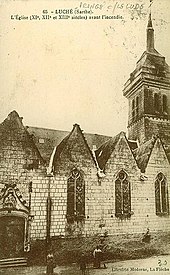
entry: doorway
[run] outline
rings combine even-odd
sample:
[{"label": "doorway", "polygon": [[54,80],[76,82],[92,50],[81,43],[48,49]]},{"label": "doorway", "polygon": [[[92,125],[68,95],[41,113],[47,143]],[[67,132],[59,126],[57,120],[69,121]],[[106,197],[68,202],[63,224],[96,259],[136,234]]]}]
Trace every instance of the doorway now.
[{"label": "doorway", "polygon": [[0,259],[14,258],[18,258],[23,257],[24,253],[24,245],[25,225],[25,220],[23,217],[11,216],[4,216],[0,217]]}]

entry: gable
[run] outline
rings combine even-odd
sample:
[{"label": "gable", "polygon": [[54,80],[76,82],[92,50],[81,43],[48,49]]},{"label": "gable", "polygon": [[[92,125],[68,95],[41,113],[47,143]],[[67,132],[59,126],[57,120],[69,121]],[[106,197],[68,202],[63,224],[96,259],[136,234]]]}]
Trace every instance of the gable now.
[{"label": "gable", "polygon": [[77,167],[82,168],[80,167],[85,167],[89,168],[89,166],[95,167],[95,160],[90,149],[84,136],[79,126],[80,125],[75,124],[70,134],[63,139],[61,143],[57,146],[53,161],[54,172],[57,173],[58,170],[62,170],[64,171],[69,170],[76,166]]},{"label": "gable", "polygon": [[170,167],[168,159],[165,151],[161,141],[158,137],[157,140],[156,140],[150,156],[146,169],[146,172],[150,167],[154,167],[158,169],[158,170],[163,168],[164,169],[169,169]]},{"label": "gable", "polygon": [[119,163],[122,165],[126,163],[128,164],[129,162],[130,161],[137,166],[136,162],[133,155],[130,145],[126,137],[124,132],[120,132],[119,134],[111,139],[100,147],[96,152],[96,157],[100,167],[102,169],[105,171],[109,168],[109,166],[115,163]]},{"label": "gable", "polygon": [[100,169],[104,169],[105,166],[110,156],[114,150],[117,143],[119,139],[120,135],[120,132],[119,134],[114,137],[113,137],[109,140],[103,144],[102,145],[100,148],[95,151],[96,158],[98,162]]},{"label": "gable", "polygon": [[19,116],[16,111],[12,111],[8,116],[0,125],[0,155],[4,165],[5,165],[4,158],[8,164],[8,169],[10,170],[12,165],[14,170],[19,170],[18,165],[23,168],[29,169],[38,168],[38,166],[39,162],[43,164],[43,160],[31,137],[24,126],[23,125],[22,120]]},{"label": "gable", "polygon": [[112,166],[115,167],[115,166],[119,169],[126,169],[126,171],[130,171],[132,169],[138,169],[138,167],[135,159],[131,149],[129,145],[128,141],[125,135],[126,134],[122,132],[116,145],[112,153],[109,158],[105,168],[106,173],[108,168],[109,170]]}]

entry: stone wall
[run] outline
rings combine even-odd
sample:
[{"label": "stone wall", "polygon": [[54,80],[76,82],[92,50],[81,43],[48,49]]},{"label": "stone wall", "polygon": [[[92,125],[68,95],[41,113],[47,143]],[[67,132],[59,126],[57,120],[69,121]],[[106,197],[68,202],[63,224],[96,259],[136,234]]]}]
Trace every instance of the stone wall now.
[{"label": "stone wall", "polygon": [[[53,177],[47,177],[46,168],[40,155],[31,138],[22,124],[21,120],[17,114],[13,113],[1,124],[0,165],[0,187],[3,188],[5,183],[15,183],[20,191],[28,206],[29,203],[29,183],[32,182],[31,205],[31,218],[32,216],[30,236],[32,240],[41,239],[45,239],[47,230],[47,204],[48,188],[50,185],[50,194],[52,203],[51,212],[51,237],[60,236],[89,236],[97,234],[109,234],[140,233],[145,232],[147,227],[154,231],[170,231],[170,223],[169,216],[157,217],[155,209],[155,194],[154,183],[157,173],[162,172],[166,175],[169,191],[170,189],[170,178],[169,163],[161,143],[157,141],[153,150],[145,173],[146,179],[141,181],[141,174],[127,141],[123,133],[120,134],[120,138],[106,164],[104,171],[106,176],[102,178],[97,177],[98,168],[79,127],[76,125],[68,138],[66,143],[60,147],[58,155],[54,157],[54,170],[55,172]],[[71,171],[75,167],[80,170],[83,174],[85,185],[85,217],[80,221],[75,221],[70,225],[67,220],[67,181]],[[118,173],[122,169],[126,170],[131,186],[131,218],[122,219],[115,217],[115,180]]]},{"label": "stone wall", "polygon": [[31,239],[35,240],[36,239],[44,239],[46,238],[47,222],[46,224],[47,218],[47,205],[48,187],[48,183],[49,179],[46,175],[46,171],[39,171],[39,173],[36,172],[38,172],[37,170],[32,179],[31,209],[31,214],[32,218],[31,225],[31,229],[30,236],[31,234]]},{"label": "stone wall", "polygon": [[[100,218],[103,225],[101,229],[98,222],[92,219],[86,222],[87,232],[104,234],[106,232],[109,234],[134,233],[139,233],[146,232],[147,227],[149,227],[151,231],[170,231],[170,220],[168,216],[157,217],[155,207],[155,189],[154,184],[158,171],[164,173],[167,179],[168,184],[168,188],[170,188],[169,168],[169,164],[163,148],[157,142],[156,144],[149,162],[145,175],[147,178],[145,181],[141,180],[141,175],[140,171],[124,137],[121,138],[106,165],[105,172],[106,176],[101,183],[101,187],[98,188],[102,194],[100,194],[101,208],[101,212],[102,214]],[[131,186],[131,208],[132,214],[129,219],[121,219],[115,217],[115,181],[117,174],[122,168],[127,172]],[[157,159],[159,154],[159,160]]]},{"label": "stone wall", "polygon": [[[155,189],[154,184],[157,173],[161,171],[167,178],[168,185],[170,181],[169,170],[169,164],[162,146],[157,141],[151,155],[145,175],[146,176],[145,181],[141,180],[141,173],[138,167],[131,151],[125,137],[122,135],[114,151],[108,161],[105,168],[105,178],[101,179],[97,178],[97,169],[92,161],[91,165],[89,159],[84,160],[82,165],[81,159],[74,164],[84,172],[85,188],[85,218],[83,222],[75,222],[70,230],[66,219],[67,195],[67,181],[69,172],[64,175],[63,169],[50,179],[51,183],[52,213],[51,228],[51,236],[75,236],[80,235],[89,236],[97,234],[112,234],[141,233],[146,231],[147,227],[149,227],[151,231],[170,231],[169,216],[160,217],[156,216],[155,203]],[[131,187],[131,208],[132,214],[129,219],[121,219],[115,217],[115,180],[118,173],[122,168],[127,172]],[[64,157],[61,162],[64,166],[64,159],[68,166],[68,159]],[[41,215],[41,222],[45,221],[45,216]],[[78,146],[79,149],[77,154],[81,154],[80,147]],[[39,216],[37,219],[37,228],[39,231],[38,224]],[[74,149],[71,154],[75,153]],[[159,153],[159,161],[157,157]],[[43,224],[43,230],[45,229]]]},{"label": "stone wall", "polygon": [[[106,165],[105,170],[106,177],[102,180],[103,190],[104,194],[103,195],[104,198],[103,203],[104,213],[105,227],[102,228],[103,234],[105,230],[110,234],[132,233],[141,231],[140,225],[140,219],[135,219],[137,218],[137,214],[135,210],[136,197],[138,197],[138,193],[136,191],[136,186],[140,184],[140,172],[138,168],[135,160],[124,136],[122,135],[114,150],[109,159]],[[128,179],[130,183],[131,187],[131,209],[134,213],[130,218],[126,219],[115,218],[115,181],[118,173],[122,168],[128,175]]]},{"label": "stone wall", "polygon": [[[54,158],[54,169],[55,173],[54,178],[52,182],[51,188],[52,200],[52,215],[51,232],[52,236],[59,235],[68,235],[73,236],[87,233],[86,223],[90,218],[93,219],[100,216],[98,209],[98,196],[100,191],[97,189],[98,185],[97,170],[94,159],[82,134],[81,130],[78,125],[75,125],[64,146],[61,142]],[[66,218],[67,212],[67,181],[73,168],[75,167],[81,171],[83,175],[85,184],[85,218],[81,221],[76,221],[72,223],[68,223]]]},{"label": "stone wall", "polygon": [[[169,111],[170,101],[169,90],[165,89],[161,89],[154,87],[147,86],[143,86],[143,87],[135,91],[134,95],[129,100],[129,108],[128,131],[128,138],[134,140],[138,139],[140,143],[142,143],[149,139],[154,135],[158,135],[167,141],[169,137],[170,133],[170,121],[168,120],[170,117],[170,109]],[[132,99],[136,99],[137,95],[139,98],[139,113],[138,118],[132,119]],[[159,112],[155,111],[154,104],[154,94],[158,94],[159,98]],[[167,112],[166,115],[163,111],[163,95],[167,95]],[[170,139],[168,142],[170,143]]]},{"label": "stone wall", "polygon": [[138,140],[141,145],[144,141],[145,143],[145,118],[143,117],[141,118],[140,119],[129,126],[128,127],[128,139],[131,140]]},{"label": "stone wall", "polygon": [[[40,155],[31,137],[22,123],[22,117],[21,119],[15,111],[10,114],[0,126],[0,141],[1,139],[0,148],[0,189],[2,190],[6,184],[13,186],[15,184],[19,190],[24,201],[26,201],[26,206],[29,207],[29,188],[30,182],[32,182],[31,205],[31,213],[32,217],[31,228],[31,238],[45,238],[46,234],[46,201],[47,193],[46,170],[43,160]],[[3,210],[3,205],[1,205],[1,210]],[[11,211],[11,215],[14,213]]]},{"label": "stone wall", "polygon": [[[152,151],[145,174],[148,178],[146,182],[144,183],[145,185],[145,203],[143,209],[144,207],[145,218],[147,218],[148,225],[152,231],[170,231],[170,217],[169,215],[157,216],[156,214],[155,201],[155,180],[158,173],[162,172],[165,176],[167,180],[168,191],[170,192],[170,174],[169,163],[164,150],[161,143],[159,139],[158,139]],[[170,196],[169,198],[169,206],[170,204]]]},{"label": "stone wall", "polygon": [[168,120],[161,119],[157,118],[145,118],[145,128],[146,138],[147,140],[151,138],[154,133],[155,137],[157,135],[160,137],[165,144],[170,144],[170,121]]}]

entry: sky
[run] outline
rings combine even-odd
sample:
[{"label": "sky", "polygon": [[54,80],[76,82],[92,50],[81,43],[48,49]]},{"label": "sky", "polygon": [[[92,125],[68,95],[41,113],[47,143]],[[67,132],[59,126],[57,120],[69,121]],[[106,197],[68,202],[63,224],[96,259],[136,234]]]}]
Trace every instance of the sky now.
[{"label": "sky", "polygon": [[[128,101],[123,96],[123,86],[146,47],[146,31],[149,9],[149,0],[126,0],[84,1],[36,0],[32,1],[28,0],[0,0],[0,62],[1,66],[0,77],[0,122],[4,120],[12,110],[16,110],[23,119],[25,125],[64,130],[71,130],[74,123],[78,123],[85,132],[102,134],[112,136],[121,131],[126,131],[128,112]],[[155,48],[166,57],[166,61],[170,64],[170,40],[169,36],[170,30],[170,0],[154,0],[152,6],[152,15],[155,32]],[[42,20],[42,11],[47,10],[49,15],[52,11],[63,9],[71,9],[80,8],[80,5],[88,6],[88,4],[94,4],[95,8],[85,8],[94,11],[93,15],[121,15],[123,19],[103,19],[86,20],[80,19]],[[40,16],[41,20],[17,20],[11,19],[11,15],[23,15],[28,17],[33,14]],[[102,5],[101,10],[95,6]]]}]

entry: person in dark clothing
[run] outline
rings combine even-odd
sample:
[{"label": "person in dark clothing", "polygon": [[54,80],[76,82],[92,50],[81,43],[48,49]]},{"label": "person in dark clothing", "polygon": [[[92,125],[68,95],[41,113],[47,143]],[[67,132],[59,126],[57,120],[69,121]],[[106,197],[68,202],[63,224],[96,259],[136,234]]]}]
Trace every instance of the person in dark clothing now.
[{"label": "person in dark clothing", "polygon": [[100,268],[101,267],[102,253],[102,252],[99,246],[97,246],[93,253],[94,259],[94,267],[96,268]]},{"label": "person in dark clothing", "polygon": [[150,232],[148,227],[147,230],[142,239],[142,242],[149,243],[150,243],[150,241],[151,237]]},{"label": "person in dark clothing", "polygon": [[54,273],[53,274],[54,264],[54,257],[52,251],[49,251],[48,255],[47,256],[47,273],[45,274],[49,275],[53,275]]},{"label": "person in dark clothing", "polygon": [[85,275],[86,273],[86,259],[84,254],[82,254],[80,258],[80,270],[82,271],[82,275]]}]

